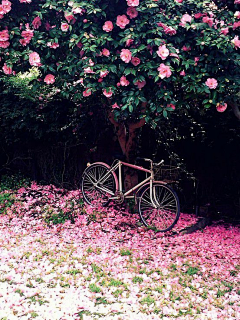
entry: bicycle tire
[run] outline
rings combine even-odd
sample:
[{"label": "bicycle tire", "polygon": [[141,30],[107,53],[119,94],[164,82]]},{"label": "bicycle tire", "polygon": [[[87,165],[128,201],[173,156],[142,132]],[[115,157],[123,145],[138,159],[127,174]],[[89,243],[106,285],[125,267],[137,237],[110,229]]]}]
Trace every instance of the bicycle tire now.
[{"label": "bicycle tire", "polygon": [[[114,194],[118,188],[118,180],[116,175],[114,172],[110,172],[110,166],[104,163],[94,163],[85,169],[82,177],[81,188],[84,201],[90,205],[94,205],[96,206],[100,205],[105,207],[109,204],[110,200],[111,193]],[[103,182],[96,186],[97,182],[105,176],[103,175],[107,175]],[[104,188],[106,190],[101,190],[100,188]],[[109,173],[109,175],[106,174]]]},{"label": "bicycle tire", "polygon": [[173,189],[167,185],[160,183],[154,182],[153,187],[155,194],[154,205],[150,198],[150,183],[144,186],[139,190],[138,205],[138,211],[141,219],[144,225],[149,228],[157,232],[165,232],[171,230],[177,222],[179,218],[180,214],[180,207],[179,200],[177,195]]}]

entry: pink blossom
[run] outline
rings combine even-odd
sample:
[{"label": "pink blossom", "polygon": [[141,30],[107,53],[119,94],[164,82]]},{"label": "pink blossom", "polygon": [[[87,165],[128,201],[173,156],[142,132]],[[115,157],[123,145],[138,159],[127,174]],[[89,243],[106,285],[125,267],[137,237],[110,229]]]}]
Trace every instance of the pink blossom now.
[{"label": "pink blossom", "polygon": [[72,12],[75,14],[78,14],[83,15],[86,10],[81,8],[82,7],[75,7],[77,8],[73,8]]},{"label": "pink blossom", "polygon": [[13,74],[12,73],[12,68],[7,66],[7,65],[5,62],[4,65],[2,68],[3,72],[7,75]]},{"label": "pink blossom", "polygon": [[76,21],[75,17],[71,14],[69,14],[65,13],[64,16],[68,23],[70,23],[74,24]]},{"label": "pink blossom", "polygon": [[120,78],[120,82],[121,86],[128,86],[129,85],[129,81],[127,80],[125,76],[123,76]]},{"label": "pink blossom", "polygon": [[63,32],[67,32],[69,28],[69,25],[66,23],[61,23],[61,29]]},{"label": "pink blossom", "polygon": [[234,17],[238,19],[240,19],[240,11],[236,11],[234,14]]},{"label": "pink blossom", "polygon": [[211,28],[213,25],[214,19],[206,16],[202,18],[203,23],[207,23]]},{"label": "pink blossom", "polygon": [[49,74],[45,76],[44,81],[46,84],[53,84],[55,82],[55,78],[54,75],[50,74]]},{"label": "pink blossom", "polygon": [[113,109],[120,108],[117,103],[114,103],[112,106]]},{"label": "pink blossom", "polygon": [[127,24],[129,24],[130,21],[128,19],[126,15],[118,15],[117,18],[116,25],[120,27],[122,29],[124,29],[125,28]]},{"label": "pink blossom", "polygon": [[40,17],[35,17],[33,21],[32,20],[32,24],[34,28],[34,29],[38,29],[41,25],[42,24],[41,21]]},{"label": "pink blossom", "polygon": [[161,63],[158,69],[157,69],[159,72],[159,76],[162,80],[164,78],[168,78],[170,77],[172,73],[170,67],[162,63]]},{"label": "pink blossom", "polygon": [[57,49],[59,46],[59,44],[54,42],[53,43],[49,42],[48,41],[47,46],[53,49]]},{"label": "pink blossom", "polygon": [[10,42],[8,41],[0,41],[0,48],[4,48],[4,49],[9,47],[10,46]]},{"label": "pink blossom", "polygon": [[105,90],[104,88],[103,93],[107,98],[110,98],[113,94],[114,93],[110,90],[112,89],[108,90],[108,93],[106,89]]},{"label": "pink blossom", "polygon": [[182,48],[182,50],[188,52],[186,51],[191,51],[191,47],[185,46],[185,44]]},{"label": "pink blossom", "polygon": [[136,8],[132,7],[128,7],[127,11],[127,15],[131,18],[130,19],[136,18],[138,15],[138,10],[137,12]]},{"label": "pink blossom", "polygon": [[231,42],[235,45],[236,50],[238,48],[240,48],[240,40],[238,36],[235,36],[234,39],[233,38]]},{"label": "pink blossom", "polygon": [[105,70],[101,71],[100,72],[100,77],[102,78],[106,77],[109,73],[109,71]]},{"label": "pink blossom", "polygon": [[159,57],[161,57],[162,60],[165,60],[169,55],[169,51],[166,46],[167,45],[162,45],[158,47],[158,49],[157,53]]},{"label": "pink blossom", "polygon": [[139,88],[137,89],[142,89],[146,84],[146,83],[145,79],[144,81],[138,81],[140,80],[136,81],[134,84]]},{"label": "pink blossom", "polygon": [[86,97],[90,96],[92,93],[90,89],[88,88],[84,91],[83,92],[83,96]]},{"label": "pink blossom", "polygon": [[223,28],[222,28],[220,33],[226,35],[229,33],[229,28],[227,27]]},{"label": "pink blossom", "polygon": [[4,31],[0,31],[0,42],[4,42],[9,40],[9,35],[8,30],[2,30]]},{"label": "pink blossom", "polygon": [[197,19],[199,19],[204,15],[201,13],[197,13],[193,16]]},{"label": "pink blossom", "polygon": [[191,23],[192,19],[192,17],[188,14],[184,14],[181,19],[181,25],[184,26],[185,26],[187,22],[190,23]]},{"label": "pink blossom", "polygon": [[240,4],[240,0],[235,0],[234,3],[235,4]]},{"label": "pink blossom", "polygon": [[139,0],[127,0],[128,7],[129,6],[135,7],[139,5]]},{"label": "pink blossom", "polygon": [[185,70],[182,70],[180,73],[181,76],[185,76],[186,75]]},{"label": "pink blossom", "polygon": [[206,82],[204,83],[211,89],[216,89],[216,88],[218,84],[217,80],[214,78],[208,78]]},{"label": "pink blossom", "polygon": [[140,58],[136,57],[132,57],[131,62],[131,63],[135,66],[139,65],[141,62]]},{"label": "pink blossom", "polygon": [[29,54],[29,61],[30,65],[35,66],[41,66],[40,56],[39,55],[37,52],[33,52]]},{"label": "pink blossom", "polygon": [[2,12],[0,13],[5,14],[11,11],[11,2],[6,0],[5,1],[3,0],[1,5],[2,9]]},{"label": "pink blossom", "polygon": [[132,39],[127,39],[126,44],[127,47],[132,46],[130,45],[134,43],[134,40]]},{"label": "pink blossom", "polygon": [[130,50],[126,49],[122,49],[121,52],[120,57],[122,60],[123,61],[126,63],[129,63],[131,61],[132,55]]},{"label": "pink blossom", "polygon": [[184,1],[182,0],[174,0],[178,3],[182,3]]},{"label": "pink blossom", "polygon": [[106,21],[103,26],[104,27],[102,27],[104,31],[109,32],[113,30],[113,23],[110,21]]},{"label": "pink blossom", "polygon": [[216,108],[218,112],[224,112],[227,108],[227,103],[222,104],[218,103],[217,102]]},{"label": "pink blossom", "polygon": [[236,21],[238,22],[234,22],[233,26],[233,30],[238,29],[236,28],[240,27],[240,21]]},{"label": "pink blossom", "polygon": [[84,69],[84,73],[89,74],[94,74],[95,72],[89,67],[85,68]]},{"label": "pink blossom", "polygon": [[20,3],[31,3],[33,1],[31,0],[19,0]]},{"label": "pink blossom", "polygon": [[174,104],[170,103],[172,104],[167,104],[167,108],[172,108],[170,109],[175,110],[175,108],[176,108]]},{"label": "pink blossom", "polygon": [[102,48],[102,55],[108,57],[110,56],[110,51],[108,49],[104,48],[103,50]]}]

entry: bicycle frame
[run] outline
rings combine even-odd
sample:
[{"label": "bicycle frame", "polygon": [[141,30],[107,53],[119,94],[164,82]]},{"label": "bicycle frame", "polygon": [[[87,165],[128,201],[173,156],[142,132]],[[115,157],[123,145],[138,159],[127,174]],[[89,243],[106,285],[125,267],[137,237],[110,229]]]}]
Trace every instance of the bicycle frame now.
[{"label": "bicycle frame", "polygon": [[123,192],[122,173],[122,167],[125,166],[132,168],[136,170],[142,171],[150,174],[150,176],[145,179],[141,182],[137,184],[132,188],[123,194],[124,198],[134,198],[134,196],[130,194],[148,182],[150,182],[150,198],[153,205],[157,207],[155,203],[157,203],[157,201],[154,194],[155,202],[153,199],[153,186],[154,174],[152,168],[152,163],[151,166],[151,170],[143,168],[143,167],[127,163],[119,160],[113,167],[109,169],[109,172],[102,177],[96,184],[96,185],[100,190],[107,192],[113,196],[109,198],[112,200],[115,200],[119,198],[109,190],[105,189],[104,187],[98,186],[97,185],[98,183],[102,183],[105,182],[108,177],[110,172],[115,172],[118,168],[119,178],[119,190],[117,191]]}]

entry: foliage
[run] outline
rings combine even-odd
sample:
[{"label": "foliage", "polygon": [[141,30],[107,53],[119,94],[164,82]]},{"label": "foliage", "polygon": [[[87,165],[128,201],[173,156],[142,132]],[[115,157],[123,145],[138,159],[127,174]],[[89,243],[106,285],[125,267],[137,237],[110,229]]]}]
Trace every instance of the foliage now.
[{"label": "foliage", "polygon": [[26,187],[30,185],[30,179],[25,177],[20,173],[13,175],[3,175],[1,176],[0,187],[0,193],[1,191],[10,190],[16,190],[22,187]]},{"label": "foliage", "polygon": [[[78,104],[94,95],[100,97],[99,101],[113,108],[116,117],[126,120],[142,116],[156,127],[162,116],[167,118],[170,113],[197,107],[201,110],[213,107],[222,112],[226,109],[228,101],[236,101],[239,88],[239,56],[237,52],[240,46],[237,31],[239,27],[239,1],[223,1],[165,0],[159,1],[147,0],[143,1],[95,0],[56,1],[42,0],[36,3],[16,0],[6,8],[1,20],[1,61],[5,83],[18,94],[22,92],[15,89],[22,85],[26,90],[21,91],[31,98],[35,95],[41,104],[61,96]],[[39,72],[39,78],[20,82],[21,77],[33,67]],[[142,110],[141,106],[144,101],[148,102],[147,110]]]}]

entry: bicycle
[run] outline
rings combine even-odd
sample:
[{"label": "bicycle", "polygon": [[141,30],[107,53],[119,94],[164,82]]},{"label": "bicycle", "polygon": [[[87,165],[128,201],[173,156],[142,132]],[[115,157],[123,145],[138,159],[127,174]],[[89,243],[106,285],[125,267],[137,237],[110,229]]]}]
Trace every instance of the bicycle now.
[{"label": "bicycle", "polygon": [[[164,160],[163,160],[158,163],[153,163],[152,159],[140,158],[139,159],[150,162],[150,170],[140,166],[124,162],[120,160],[115,160],[111,166],[102,162],[98,162],[88,165],[83,174],[81,184],[83,197],[86,203],[93,205],[100,202],[100,203],[104,208],[112,201],[118,204],[122,204],[125,199],[135,199],[140,217],[143,224],[147,227],[155,231],[165,232],[171,230],[178,221],[180,214],[180,208],[178,196],[169,184],[173,182],[172,180],[155,180],[156,173],[163,172],[168,173],[167,178],[171,178],[171,172],[175,172],[176,167],[170,167],[164,168],[163,164]],[[122,167],[124,166],[129,167],[146,173],[146,178],[129,190],[125,192],[123,190]],[[116,173],[118,169],[118,178]]]}]

